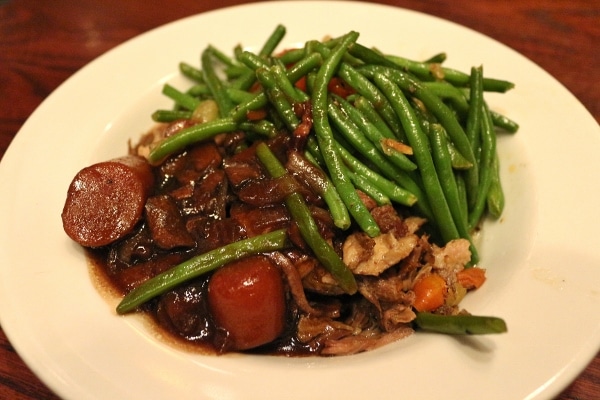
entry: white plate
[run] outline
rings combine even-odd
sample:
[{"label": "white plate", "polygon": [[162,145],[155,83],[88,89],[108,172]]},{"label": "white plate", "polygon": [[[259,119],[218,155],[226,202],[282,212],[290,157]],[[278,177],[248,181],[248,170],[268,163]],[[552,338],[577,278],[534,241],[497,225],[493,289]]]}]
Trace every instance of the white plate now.
[{"label": "white plate", "polygon": [[[488,399],[551,398],[568,385],[595,355],[600,345],[600,276],[598,186],[600,179],[600,128],[581,104],[552,77],[522,56],[487,37],[443,20],[401,9],[355,2],[269,2],[225,9],[187,18],[149,32],[112,50],[75,74],[43,103],[27,121],[4,156],[0,172],[0,309],[2,326],[20,355],[46,384],[64,398],[85,399],[219,398],[223,399],[306,398],[484,398]],[[82,166],[125,153],[127,138],[135,138],[151,125],[150,113],[167,101],[159,94],[162,83],[185,84],[176,71],[179,60],[197,64],[200,52],[209,42],[228,52],[238,43],[258,47],[279,22],[287,26],[286,46],[353,30],[361,32],[361,43],[420,60],[444,50],[450,56],[447,65],[464,70],[482,63],[488,75],[516,82],[516,89],[504,95],[488,96],[491,106],[522,124],[517,135],[501,137],[499,145],[508,206],[501,222],[486,224],[481,252],[489,277],[487,284],[463,303],[472,313],[504,316],[510,328],[506,335],[459,338],[421,333],[371,353],[332,359],[295,359],[253,356],[208,357],[180,351],[162,341],[136,316],[117,317],[114,312],[115,301],[108,301],[93,287],[82,251],[63,234],[60,215],[69,182]]]}]

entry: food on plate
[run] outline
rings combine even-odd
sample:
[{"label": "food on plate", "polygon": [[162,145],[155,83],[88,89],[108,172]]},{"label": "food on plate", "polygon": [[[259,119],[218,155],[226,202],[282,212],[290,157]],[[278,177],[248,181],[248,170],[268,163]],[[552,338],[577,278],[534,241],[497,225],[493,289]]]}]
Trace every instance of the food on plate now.
[{"label": "food on plate", "polygon": [[154,177],[152,169],[143,157],[129,155],[112,160],[95,164],[83,169],[76,175],[69,188],[66,202],[62,214],[64,230],[73,240],[84,246],[95,247],[107,245],[129,234],[140,220],[147,200],[153,189]]},{"label": "food on plate", "polygon": [[459,306],[466,293],[482,286],[487,278],[473,238],[483,217],[500,218],[504,205],[495,136],[501,131],[515,133],[519,125],[491,109],[483,97],[486,91],[505,92],[513,87],[512,82],[484,77],[482,66],[465,73],[444,66],[445,53],[420,63],[361,45],[355,31],[332,39],[307,41],[303,47],[277,52],[286,30],[279,25],[256,53],[236,46],[232,57],[211,45],[202,52],[200,66],[180,63],[180,70],[191,82],[185,90],[166,83],[162,92],[174,102],[174,108],[157,110],[152,116],[157,125],[130,147],[127,156],[84,168],[72,181],[62,215],[65,232],[85,249],[113,286],[125,296],[117,307],[117,313],[144,312],[174,336],[216,354],[234,351],[290,355],[345,355],[371,350],[423,329],[451,334],[482,334],[506,332],[502,318],[471,315]]}]

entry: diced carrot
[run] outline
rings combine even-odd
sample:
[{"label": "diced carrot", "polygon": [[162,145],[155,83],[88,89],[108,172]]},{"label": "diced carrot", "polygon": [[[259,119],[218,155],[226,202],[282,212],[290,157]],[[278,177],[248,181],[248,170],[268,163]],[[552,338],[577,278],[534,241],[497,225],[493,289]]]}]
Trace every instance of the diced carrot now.
[{"label": "diced carrot", "polygon": [[416,281],[413,288],[415,295],[414,307],[417,311],[424,312],[432,311],[445,304],[445,296],[447,292],[447,288],[445,280],[440,275],[433,273],[422,276]]},{"label": "diced carrot", "polygon": [[465,269],[457,273],[457,278],[459,283],[465,288],[469,290],[478,288],[483,285],[486,279],[485,274],[485,270],[481,268],[474,267]]}]

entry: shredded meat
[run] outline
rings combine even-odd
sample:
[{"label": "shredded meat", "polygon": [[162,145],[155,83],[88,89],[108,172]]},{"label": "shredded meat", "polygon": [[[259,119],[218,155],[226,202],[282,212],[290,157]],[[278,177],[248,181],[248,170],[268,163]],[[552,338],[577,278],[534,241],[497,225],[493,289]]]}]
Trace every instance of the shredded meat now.
[{"label": "shredded meat", "polygon": [[443,247],[433,246],[432,252],[434,259],[434,268],[456,272],[462,270],[466,264],[471,260],[471,253],[469,249],[470,243],[465,239],[457,239],[449,242]]},{"label": "shredded meat", "polygon": [[350,355],[375,349],[404,338],[410,335],[414,332],[410,326],[404,325],[394,331],[383,334],[376,330],[368,331],[364,331],[359,334],[351,336],[346,336],[339,339],[331,339],[326,342],[321,354],[326,355]]},{"label": "shredded meat", "polygon": [[285,276],[290,289],[290,291],[298,307],[304,312],[309,315],[322,315],[321,311],[314,308],[310,305],[306,297],[302,283],[301,277],[298,271],[290,260],[285,255],[280,252],[273,252],[268,255],[276,264],[280,266]]},{"label": "shredded meat", "polygon": [[361,232],[350,235],[344,243],[343,252],[344,255],[343,260],[355,274],[364,275],[372,275],[377,276],[390,267],[398,263],[410,254],[416,246],[418,237],[415,235],[411,235],[398,238],[393,232],[384,233],[374,238],[370,238],[365,234]]}]

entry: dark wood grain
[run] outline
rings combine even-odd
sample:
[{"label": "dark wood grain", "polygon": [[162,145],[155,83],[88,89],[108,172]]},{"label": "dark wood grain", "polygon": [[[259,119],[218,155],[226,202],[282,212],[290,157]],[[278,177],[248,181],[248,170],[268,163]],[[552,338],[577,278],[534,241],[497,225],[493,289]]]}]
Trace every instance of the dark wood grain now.
[{"label": "dark wood grain", "polygon": [[[50,1],[28,0],[0,0],[0,157],[27,118],[51,92],[82,66],[113,47],[145,31],[186,16],[247,1],[231,0],[176,0],[167,2],[155,0],[56,0]],[[441,0],[383,0],[379,2],[420,11],[453,21],[481,32],[509,46],[528,57],[555,77],[580,100],[596,120],[600,122],[600,2],[596,0],[521,0],[517,2],[505,2],[493,0],[464,0],[460,2]],[[23,362],[0,329],[0,399],[53,399],[57,398],[31,371]],[[559,399],[600,399],[600,355],[597,355],[581,375],[560,395]]]}]

